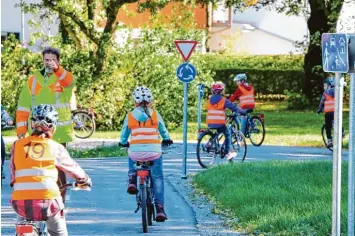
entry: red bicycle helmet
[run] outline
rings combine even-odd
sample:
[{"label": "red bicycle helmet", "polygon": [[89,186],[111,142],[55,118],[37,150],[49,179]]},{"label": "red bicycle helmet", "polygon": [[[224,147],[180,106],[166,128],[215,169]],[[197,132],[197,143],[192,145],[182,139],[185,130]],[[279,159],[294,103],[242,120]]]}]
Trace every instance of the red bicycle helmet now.
[{"label": "red bicycle helmet", "polygon": [[214,93],[221,93],[225,88],[225,87],[224,83],[220,82],[217,82],[213,84],[211,88],[213,94]]}]

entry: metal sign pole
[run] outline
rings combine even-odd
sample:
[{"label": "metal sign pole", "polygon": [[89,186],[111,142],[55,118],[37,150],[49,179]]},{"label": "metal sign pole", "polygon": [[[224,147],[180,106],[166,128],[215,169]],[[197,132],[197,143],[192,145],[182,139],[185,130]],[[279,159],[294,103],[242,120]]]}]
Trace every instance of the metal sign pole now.
[{"label": "metal sign pole", "polygon": [[340,214],[341,192],[341,163],[342,155],[341,157],[342,147],[342,126],[343,94],[344,79],[342,78],[340,73],[335,73],[336,86],[335,87],[335,101],[334,124],[334,136],[335,140],[333,150],[333,195],[332,200],[333,198],[332,209],[332,236],[340,236]]},{"label": "metal sign pole", "polygon": [[197,127],[199,131],[201,128],[201,84],[199,84],[198,87],[198,118],[197,116],[198,122],[198,127]]},{"label": "metal sign pole", "polygon": [[349,105],[350,109],[349,114],[349,151],[348,182],[348,236],[354,236],[354,224],[355,226],[354,217],[354,203],[355,193],[354,195],[355,183],[354,175],[355,169],[355,157],[354,159],[355,151],[355,73],[350,74],[351,79],[350,92],[350,98]]},{"label": "metal sign pole", "polygon": [[187,157],[187,115],[188,97],[188,83],[184,83],[184,101],[183,125],[183,163],[182,174],[181,178],[184,179],[188,178],[187,177],[186,173]]}]

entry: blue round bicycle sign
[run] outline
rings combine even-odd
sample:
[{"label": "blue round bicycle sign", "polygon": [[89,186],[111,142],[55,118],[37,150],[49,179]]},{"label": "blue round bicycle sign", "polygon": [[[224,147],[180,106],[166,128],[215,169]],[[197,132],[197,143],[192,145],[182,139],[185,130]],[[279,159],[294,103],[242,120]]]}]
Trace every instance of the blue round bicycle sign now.
[{"label": "blue round bicycle sign", "polygon": [[195,78],[197,73],[195,67],[191,64],[187,62],[182,64],[177,68],[177,69],[176,73],[178,78],[181,82],[188,83],[192,82]]}]

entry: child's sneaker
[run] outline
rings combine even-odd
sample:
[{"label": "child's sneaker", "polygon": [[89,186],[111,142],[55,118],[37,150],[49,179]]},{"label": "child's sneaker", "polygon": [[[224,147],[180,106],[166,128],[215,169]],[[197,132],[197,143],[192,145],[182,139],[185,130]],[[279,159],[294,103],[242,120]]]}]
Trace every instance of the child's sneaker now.
[{"label": "child's sneaker", "polygon": [[233,158],[237,156],[237,154],[238,153],[234,152],[231,151],[224,156],[230,161],[232,161]]},{"label": "child's sneaker", "polygon": [[327,147],[332,147],[333,145],[332,139],[328,139],[327,143]]}]

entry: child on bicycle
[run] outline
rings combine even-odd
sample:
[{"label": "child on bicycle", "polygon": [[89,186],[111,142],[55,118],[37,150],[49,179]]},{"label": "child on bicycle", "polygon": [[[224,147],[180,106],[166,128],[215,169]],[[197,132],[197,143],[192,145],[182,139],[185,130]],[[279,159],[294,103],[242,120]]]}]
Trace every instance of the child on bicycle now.
[{"label": "child on bicycle", "polygon": [[325,79],[324,84],[324,91],[322,96],[320,102],[317,112],[317,114],[322,113],[320,112],[324,111],[325,121],[325,125],[327,140],[327,147],[332,147],[333,145],[332,135],[331,130],[332,132],[332,126],[334,118],[334,101],[335,89],[334,91],[335,83],[334,78],[328,77],[330,78]]},{"label": "child on bicycle", "polygon": [[[14,124],[12,117],[7,113],[2,104],[1,105],[1,120],[4,121],[4,125],[6,125],[10,126]],[[2,134],[1,136],[1,178],[4,179],[5,179],[5,175],[4,174],[3,169],[5,158],[5,154],[6,154],[5,149],[5,145]],[[2,122],[2,126],[3,128],[3,124]]]},{"label": "child on bicycle", "polygon": [[[237,89],[234,93],[229,99],[230,102],[234,102],[237,98],[238,100],[239,98],[240,106],[242,109],[246,110],[247,113],[251,113],[255,107],[254,92],[254,87],[250,84],[247,82],[247,78],[246,74],[242,73],[244,74],[238,74],[234,77],[233,81],[238,85]],[[245,116],[241,116],[241,130],[245,135],[246,131],[246,127],[247,117]]]},{"label": "child on bicycle", "polygon": [[52,235],[67,236],[68,234],[63,210],[64,205],[59,188],[57,184],[58,174],[57,168],[61,170],[76,180],[79,185],[84,186],[92,186],[91,180],[81,167],[71,158],[64,146],[58,143],[52,139],[58,120],[58,113],[52,105],[41,104],[35,107],[32,113],[31,120],[31,125],[33,133],[27,137],[16,141],[13,145],[10,167],[11,171],[11,178],[10,185],[13,189],[12,197],[10,202],[13,208],[18,215],[18,221],[26,220],[39,221],[46,221],[49,234]]},{"label": "child on bicycle", "polygon": [[206,119],[208,128],[213,129],[217,129],[217,133],[224,133],[225,137],[226,145],[226,151],[227,153],[225,157],[231,161],[236,155],[236,153],[232,151],[231,146],[231,134],[229,130],[226,125],[226,117],[225,113],[226,107],[236,113],[246,114],[246,111],[242,110],[235,104],[231,102],[222,95],[225,88],[225,84],[221,82],[217,82],[212,85],[211,89],[212,91],[212,95],[209,99],[207,105],[207,115]]},{"label": "child on bicycle", "polygon": [[[124,121],[119,145],[123,147],[129,147],[128,151],[129,159],[128,161],[129,167],[128,175],[129,181],[127,192],[130,194],[137,194],[137,178],[136,171],[134,166],[136,161],[152,161],[151,174],[153,185],[153,189],[155,197],[156,217],[156,222],[163,222],[168,219],[164,209],[164,184],[162,160],[162,154],[161,143],[159,134],[163,137],[162,146],[170,146],[173,142],[170,138],[162,118],[156,109],[152,108],[153,97],[149,89],[144,86],[139,86],[134,91],[132,95],[136,106],[132,112],[128,113]],[[131,135],[130,144],[128,141],[130,134]]]}]

